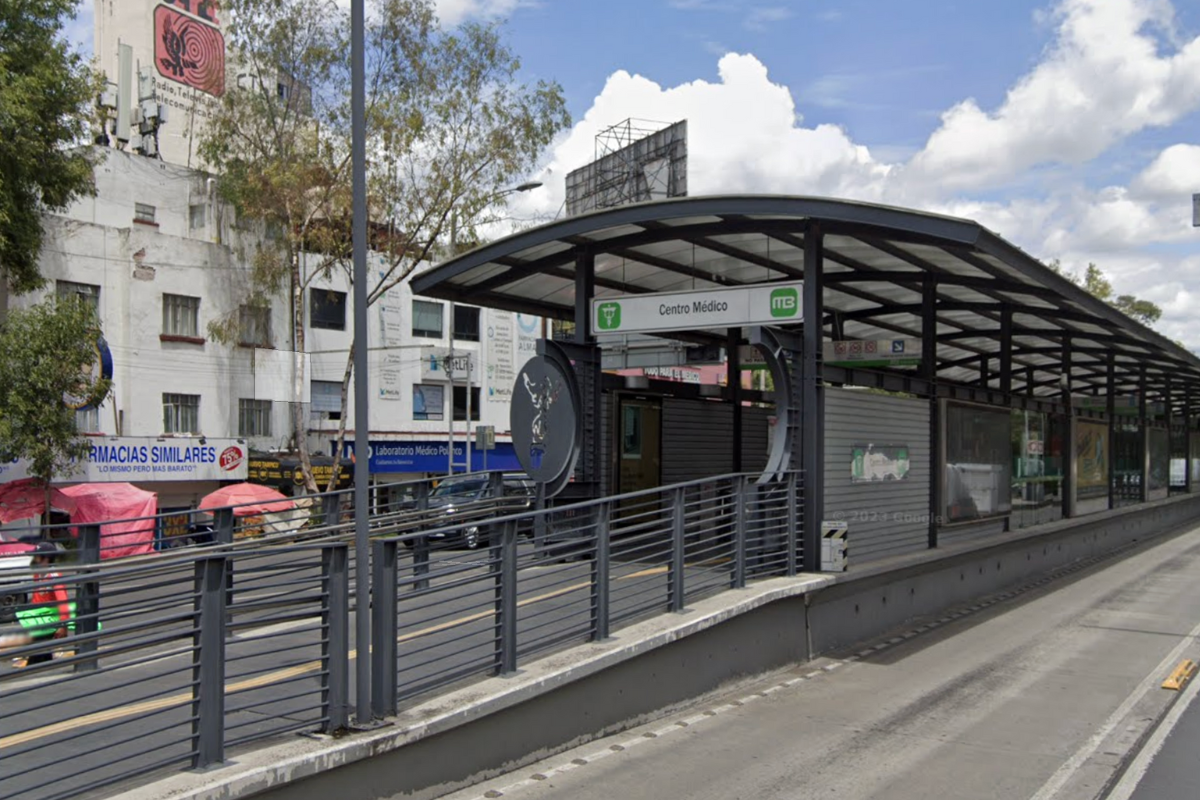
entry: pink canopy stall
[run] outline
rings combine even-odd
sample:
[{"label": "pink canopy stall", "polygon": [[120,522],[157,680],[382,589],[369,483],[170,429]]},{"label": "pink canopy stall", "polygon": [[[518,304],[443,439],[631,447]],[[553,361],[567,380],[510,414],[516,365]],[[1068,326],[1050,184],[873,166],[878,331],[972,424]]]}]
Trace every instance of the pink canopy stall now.
[{"label": "pink canopy stall", "polygon": [[152,518],[157,512],[157,494],[140,489],[128,483],[101,483],[97,484],[82,484],[55,490],[53,504],[68,512],[74,525],[100,523],[101,535],[101,560],[152,553],[156,522]]}]

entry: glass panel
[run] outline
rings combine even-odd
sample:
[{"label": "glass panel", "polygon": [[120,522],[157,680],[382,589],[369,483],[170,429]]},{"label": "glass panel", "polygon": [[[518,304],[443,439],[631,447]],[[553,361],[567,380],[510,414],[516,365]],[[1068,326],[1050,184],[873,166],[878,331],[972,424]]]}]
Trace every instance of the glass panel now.
[{"label": "glass panel", "polygon": [[1119,420],[1115,426],[1113,448],[1115,461],[1114,482],[1114,505],[1118,507],[1141,502],[1141,475],[1144,465],[1143,433],[1139,421],[1135,420]]},{"label": "glass panel", "polygon": [[310,289],[310,321],[313,328],[337,330],[345,330],[346,310],[346,293],[320,288]]},{"label": "glass panel", "polygon": [[1011,442],[1011,413],[1003,411],[951,404],[947,408],[946,433],[946,463],[944,481],[946,509],[945,518],[948,522],[958,522],[1005,514],[1011,510],[1010,479],[1012,465]]},{"label": "glass panel", "polygon": [[442,305],[438,303],[420,300],[413,300],[413,335],[434,338],[439,338],[443,335],[442,314]]},{"label": "glass panel", "polygon": [[1081,513],[1087,513],[1107,507],[1107,500],[1109,493],[1109,427],[1107,422],[1077,420],[1075,446],[1076,454],[1076,502]]},{"label": "glass panel", "polygon": [[1160,499],[1167,496],[1169,487],[1170,459],[1169,437],[1167,429],[1162,428],[1150,428],[1148,432],[1149,460],[1149,471],[1148,478],[1149,500]]},{"label": "glass panel", "polygon": [[1040,413],[1015,410],[1012,414],[1012,441],[1013,463],[1012,496],[1012,528],[1024,528],[1061,519],[1062,515],[1065,424],[1063,418]]}]

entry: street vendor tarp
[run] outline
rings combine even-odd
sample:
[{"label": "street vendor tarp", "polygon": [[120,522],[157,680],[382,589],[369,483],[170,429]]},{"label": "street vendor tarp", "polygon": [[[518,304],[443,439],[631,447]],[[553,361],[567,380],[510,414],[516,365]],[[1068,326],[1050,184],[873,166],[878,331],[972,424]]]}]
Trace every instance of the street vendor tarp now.
[{"label": "street vendor tarp", "polygon": [[0,525],[20,520],[38,517],[43,513],[46,495],[43,485],[35,479],[23,479],[0,484]]},{"label": "street vendor tarp", "polygon": [[82,484],[55,490],[53,504],[70,513],[72,525],[100,523],[101,535],[101,560],[153,552],[155,525],[154,516],[157,512],[157,494],[140,489],[128,483],[104,483],[100,484]]},{"label": "street vendor tarp", "polygon": [[251,483],[239,483],[223,487],[203,497],[198,507],[199,511],[210,511],[214,509],[233,506],[234,516],[253,516],[288,511],[295,509],[295,503],[280,492],[265,486]]}]

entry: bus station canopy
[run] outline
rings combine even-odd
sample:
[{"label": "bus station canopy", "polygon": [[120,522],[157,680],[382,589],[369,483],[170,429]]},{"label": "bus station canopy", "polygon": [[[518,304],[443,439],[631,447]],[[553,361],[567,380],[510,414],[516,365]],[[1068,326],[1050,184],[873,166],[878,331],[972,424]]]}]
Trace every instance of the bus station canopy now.
[{"label": "bus station canopy", "polygon": [[[412,289],[419,295],[564,320],[575,320],[576,265],[593,258],[595,297],[733,287],[804,279],[805,239],[819,230],[823,280],[824,336],[836,340],[922,338],[930,282],[935,294],[937,382],[999,389],[1001,352],[1011,352],[1011,393],[1056,399],[1068,384],[1075,393],[1105,395],[1111,358],[1115,393],[1129,395],[1145,385],[1147,392],[1181,401],[1200,385],[1200,358],[1096,298],[975,221],[894,207],[814,197],[737,195],[691,197],[629,205],[560,220],[503,238],[451,259],[413,278]],[[1068,354],[1070,381],[1063,381]]]}]

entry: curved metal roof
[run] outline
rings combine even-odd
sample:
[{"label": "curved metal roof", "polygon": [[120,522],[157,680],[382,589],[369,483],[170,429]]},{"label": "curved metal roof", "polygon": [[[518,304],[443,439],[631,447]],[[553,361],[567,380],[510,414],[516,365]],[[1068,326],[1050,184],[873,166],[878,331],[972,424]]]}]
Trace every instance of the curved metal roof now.
[{"label": "curved metal roof", "polygon": [[1181,389],[1200,384],[1200,358],[1097,299],[974,221],[888,206],[816,197],[735,195],[693,197],[643,203],[589,213],[523,231],[455,257],[411,279],[412,291],[426,296],[568,320],[575,316],[575,260],[586,253],[595,258],[595,296],[701,289],[804,279],[804,239],[815,224],[822,233],[825,333],[840,340],[922,336],[922,287],[928,275],[937,284],[938,380],[969,385],[998,385],[996,358],[1001,350],[1003,314],[1010,310],[1014,392],[1037,396],[1059,396],[1064,338],[1070,338],[1074,390],[1105,389],[1108,353],[1115,357],[1118,392],[1133,392],[1145,367],[1147,387]]}]

